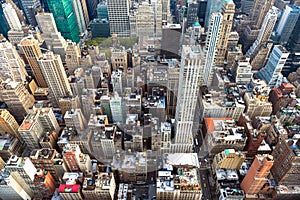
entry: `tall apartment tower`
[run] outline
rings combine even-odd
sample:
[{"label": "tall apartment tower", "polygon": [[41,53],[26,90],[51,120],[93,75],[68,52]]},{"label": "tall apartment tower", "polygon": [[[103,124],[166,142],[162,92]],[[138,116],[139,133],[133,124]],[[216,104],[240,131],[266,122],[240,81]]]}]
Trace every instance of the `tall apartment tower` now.
[{"label": "tall apartment tower", "polygon": [[107,1],[108,12],[110,24],[110,32],[112,36],[112,34],[116,34],[120,37],[129,37],[130,35],[129,16],[129,8],[130,0],[109,0],[111,1]]},{"label": "tall apartment tower", "polygon": [[80,41],[79,34],[79,30],[75,14],[75,12],[73,9],[73,5],[72,0],[47,0],[50,12],[53,13],[54,18],[59,31],[60,31],[65,39],[69,39],[76,43]]},{"label": "tall apartment tower", "polygon": [[39,86],[45,88],[47,87],[47,85],[43,75],[40,67],[37,61],[42,55],[41,49],[40,49],[38,41],[31,35],[22,39],[19,45],[18,45],[23,52],[35,77],[34,77],[38,85]]},{"label": "tall apartment tower", "polygon": [[6,80],[1,83],[0,90],[0,96],[5,103],[7,104],[8,108],[7,110],[13,115],[18,123],[21,124],[23,120],[28,113],[30,108],[34,105],[34,98],[28,91],[22,83],[16,82],[10,80]]},{"label": "tall apartment tower", "polygon": [[235,10],[235,5],[233,1],[231,0],[227,0],[224,4],[221,12],[223,16],[222,20],[222,24],[221,29],[219,34],[220,34],[217,46],[217,53],[215,63],[218,66],[223,67],[224,63],[224,59],[226,54],[228,44],[228,40],[231,32],[232,26]]},{"label": "tall apartment tower", "polygon": [[281,73],[283,67],[289,55],[289,53],[283,46],[279,45],[275,45],[271,53],[267,63],[264,68],[261,69],[257,74],[258,78],[265,80],[269,85],[271,88],[279,86],[281,84],[283,76]]},{"label": "tall apartment tower", "polygon": [[5,109],[0,109],[0,135],[10,134],[12,136],[17,137],[20,141],[21,139],[20,135],[18,131],[19,126],[17,122],[13,116]]},{"label": "tall apartment tower", "polygon": [[211,18],[211,25],[209,28],[208,32],[208,36],[206,40],[206,49],[205,68],[204,75],[202,83],[205,85],[210,85],[212,81],[214,69],[213,68],[215,65],[215,60],[220,33],[222,25],[222,21],[223,17],[221,13],[212,13]]},{"label": "tall apartment tower", "polygon": [[84,17],[83,9],[82,7],[81,0],[72,0],[72,4],[75,15],[79,30],[79,33],[84,33],[86,30],[86,23]]},{"label": "tall apartment tower", "polygon": [[19,19],[15,10],[11,4],[9,3],[3,3],[2,6],[4,15],[6,19],[6,20],[8,23],[11,30],[22,30],[22,27]]},{"label": "tall apartment tower", "polygon": [[294,5],[286,5],[285,9],[281,17],[277,27],[275,33],[278,37],[279,38],[276,38],[278,42],[282,44],[286,44],[288,41],[299,17],[300,13],[300,8]]},{"label": "tall apartment tower", "polygon": [[46,81],[51,93],[53,99],[57,104],[58,106],[59,98],[66,96],[71,96],[72,94],[71,88],[67,78],[67,76],[60,57],[61,56],[53,54],[53,52],[47,52],[38,60],[39,66],[40,64],[41,69]]},{"label": "tall apartment tower", "polygon": [[39,0],[20,0],[21,6],[24,13],[26,17],[27,22],[33,26],[36,26],[37,24],[35,17],[36,11],[37,13],[40,9],[41,11],[41,4]]},{"label": "tall apartment tower", "polygon": [[175,145],[179,145],[175,152],[191,152],[193,145],[193,132],[194,120],[196,109],[199,91],[199,84],[203,78],[202,75],[204,70],[205,64],[205,54],[201,46],[183,46],[182,51],[181,67],[180,72],[178,93],[177,97],[178,97],[177,101],[175,119],[176,123],[175,130]]},{"label": "tall apartment tower", "polygon": [[268,180],[268,175],[270,174],[270,170],[272,167],[274,163],[273,156],[269,155],[265,155],[261,156],[262,155],[257,155],[254,160],[248,172],[242,182],[240,186],[244,190],[246,194],[257,194],[259,193],[261,189]]},{"label": "tall apartment tower", "polygon": [[27,74],[25,67],[25,63],[24,62],[19,55],[15,47],[8,41],[4,38],[3,37],[1,41],[0,39],[0,80],[5,80],[9,78],[13,80],[14,81],[23,83],[26,82],[26,78]]},{"label": "tall apartment tower", "polygon": [[265,17],[269,11],[272,7],[274,0],[255,0],[252,8],[250,12],[250,20],[253,22],[251,23],[255,28],[259,29],[261,29],[259,28],[264,26],[262,24]]}]

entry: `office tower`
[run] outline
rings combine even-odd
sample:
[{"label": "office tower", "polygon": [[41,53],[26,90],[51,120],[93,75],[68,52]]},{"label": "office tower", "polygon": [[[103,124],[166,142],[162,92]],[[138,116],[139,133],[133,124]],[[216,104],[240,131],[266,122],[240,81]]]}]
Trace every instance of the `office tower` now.
[{"label": "office tower", "polygon": [[30,68],[31,68],[35,79],[37,83],[40,87],[46,88],[47,86],[46,82],[43,75],[40,67],[37,61],[42,55],[41,49],[40,49],[38,41],[31,35],[22,39],[19,45],[18,45],[24,54],[29,64]]},{"label": "office tower", "polygon": [[95,18],[90,22],[90,26],[92,34],[92,38],[95,39],[93,38],[105,37],[109,37],[110,35],[110,25],[108,20],[106,19],[99,19]]},{"label": "office tower", "polygon": [[41,9],[41,5],[40,0],[20,0],[19,2],[21,3],[21,7],[25,15],[27,22],[33,26],[37,26],[37,23],[35,17],[36,13],[40,11]]},{"label": "office tower", "polygon": [[1,82],[0,91],[0,95],[5,103],[7,104],[8,108],[7,110],[13,115],[18,123],[21,124],[23,120],[28,113],[30,108],[34,105],[34,97],[30,94],[29,93],[23,84],[9,80],[8,80]]},{"label": "office tower", "polygon": [[37,170],[32,163],[28,157],[19,157],[12,155],[9,159],[6,164],[5,168],[16,181],[31,198],[42,198],[40,191],[36,188],[33,182],[34,178],[35,173],[36,175]]},{"label": "office tower", "polygon": [[0,70],[1,68],[0,75],[0,80],[12,79],[14,81],[24,83],[27,81],[26,78],[28,76],[25,68],[25,64],[21,57],[19,55],[15,47],[8,41],[4,38],[3,37],[0,41]]},{"label": "office tower", "polygon": [[162,7],[160,1],[155,2],[153,1],[150,3],[146,2],[142,2],[137,8],[135,13],[134,11],[130,16],[130,32],[131,36],[136,36],[141,37],[145,36],[154,37],[161,37],[162,33],[161,27],[162,25],[162,11],[161,13]]},{"label": "office tower", "polygon": [[244,85],[248,84],[251,80],[253,75],[252,70],[251,72],[252,67],[249,61],[250,61],[250,58],[248,57],[244,57],[241,59],[237,59],[234,63],[231,69],[232,72],[234,76],[235,80],[235,82],[239,85]]},{"label": "office tower", "polygon": [[24,191],[23,186],[19,184],[15,178],[11,176],[9,172],[7,171],[2,171],[4,172],[0,172],[0,194],[2,199],[8,200],[27,199],[31,199],[30,195]]},{"label": "office tower", "polygon": [[204,27],[206,18],[204,17],[206,17],[207,7],[207,0],[200,0],[198,4],[198,11],[197,13],[200,25],[202,26],[200,27]]},{"label": "office tower", "polygon": [[107,3],[105,1],[101,1],[97,6],[97,18],[100,19],[108,19],[108,12]]},{"label": "office tower", "polygon": [[215,59],[215,65],[218,66],[223,67],[224,65],[224,60],[227,50],[228,42],[232,27],[233,20],[235,11],[235,5],[232,0],[227,0],[224,4],[221,12],[223,17],[222,19],[222,23],[220,32],[219,33],[219,37],[217,45],[217,53]]},{"label": "office tower", "polygon": [[54,160],[57,153],[57,151],[53,149],[48,149],[44,148],[42,149],[35,149],[30,153],[30,157],[31,161],[36,168],[44,169],[48,171],[52,176],[57,183],[62,177],[60,177],[58,172],[56,170],[54,164]]},{"label": "office tower", "polygon": [[26,144],[28,148],[32,150],[34,149],[38,149],[41,147],[40,146],[39,142],[44,135],[45,133],[45,131],[41,122],[38,115],[34,113],[29,113],[26,117],[23,122],[20,126],[18,130],[23,140]]},{"label": "office tower", "polygon": [[110,26],[110,33],[112,34],[116,34],[120,37],[128,37],[130,36],[129,17],[129,5],[130,1],[128,0],[110,0],[112,1],[107,1],[108,11]]},{"label": "office tower", "polygon": [[60,55],[62,60],[64,61],[65,60],[65,56],[67,44],[64,38],[62,37],[60,32],[58,32],[56,24],[52,13],[38,13],[36,16],[37,22],[41,31],[41,35],[43,40],[45,41],[47,48],[55,53]]},{"label": "office tower", "polygon": [[274,0],[254,0],[253,6],[250,12],[250,16],[249,17],[252,22],[251,23],[255,28],[259,29],[262,27],[264,27],[263,22],[265,17],[269,11],[272,7]]},{"label": "office tower", "polygon": [[69,40],[67,40],[66,54],[65,59],[69,74],[73,74],[76,68],[79,68],[80,64],[81,52],[79,46],[75,43]]},{"label": "office tower", "polygon": [[78,43],[80,39],[79,36],[79,30],[75,14],[75,12],[72,5],[73,5],[71,0],[47,0],[50,12],[53,14],[57,27],[59,31],[65,39],[69,39],[73,41],[74,42]]},{"label": "office tower", "polygon": [[197,23],[198,21],[197,17],[198,10],[198,6],[199,6],[197,2],[190,2],[188,3],[187,14],[187,23],[186,27],[189,28],[187,27],[192,27],[196,21]]},{"label": "office tower", "polygon": [[34,106],[31,112],[33,114],[37,115],[42,125],[44,130],[48,132],[56,131],[56,133],[59,133],[60,129],[59,125],[56,119],[53,111],[52,108],[46,107],[47,108],[37,107]]},{"label": "office tower", "polygon": [[222,21],[223,17],[221,13],[213,13],[211,16],[211,24],[208,31],[208,36],[206,40],[206,49],[205,68],[204,75],[202,83],[205,85],[210,85],[212,81],[214,70],[213,68],[215,64],[215,58],[217,51],[217,47],[222,26]]},{"label": "office tower", "polygon": [[182,58],[180,71],[179,84],[177,99],[176,112],[175,119],[176,123],[175,130],[175,145],[181,145],[183,146],[175,151],[182,152],[191,152],[193,145],[193,132],[194,120],[196,109],[199,92],[199,84],[203,79],[202,75],[204,70],[205,63],[205,58],[204,53],[200,46],[183,46],[182,53]]},{"label": "office tower", "polygon": [[61,60],[60,56],[58,55],[53,54],[53,52],[48,52],[44,54],[43,54],[41,58],[38,61],[39,65],[41,69],[47,84],[50,90],[50,94],[54,97],[54,101],[58,104],[59,98],[72,95],[72,93],[70,85],[67,78],[66,73]]},{"label": "office tower", "polygon": [[81,2],[83,13],[84,18],[86,26],[87,25],[91,22],[90,21],[88,11],[86,0],[80,0]]},{"label": "office tower", "polygon": [[289,55],[289,53],[283,46],[279,45],[275,45],[271,53],[267,63],[264,68],[263,68],[257,73],[257,77],[266,81],[266,82],[271,88],[279,86],[282,82],[283,76],[281,73],[283,67]]},{"label": "office tower", "polygon": [[275,34],[278,36],[277,41],[282,44],[286,44],[288,41],[299,17],[300,13],[300,8],[294,5],[286,5],[285,9],[282,15],[275,31]]},{"label": "office tower", "polygon": [[253,8],[254,0],[242,0],[241,3],[241,11],[244,13],[249,15],[252,8]]},{"label": "office tower", "polygon": [[124,107],[124,101],[122,97],[121,97],[116,93],[115,92],[111,99],[109,103],[110,103],[110,107],[112,115],[113,121],[115,123],[120,124],[124,124],[125,120],[125,110],[123,109]]},{"label": "office tower", "polygon": [[0,34],[2,34],[6,37],[8,36],[8,32],[10,28],[10,27],[7,21],[3,11],[3,7],[1,5],[0,8],[0,22],[1,20],[0,29]]},{"label": "office tower", "polygon": [[167,21],[168,23],[171,17],[170,8],[170,1],[168,0],[161,0],[162,8],[162,21]]},{"label": "office tower", "polygon": [[0,109],[0,133],[1,135],[10,134],[12,136],[17,137],[20,141],[21,139],[20,135],[18,131],[19,126],[17,122],[13,116],[5,109]]},{"label": "office tower", "polygon": [[257,38],[246,54],[250,56],[251,62],[253,69],[259,69],[264,65],[265,61],[269,54],[270,49],[272,45],[272,43],[268,42],[269,39],[275,25],[277,18],[277,10],[275,9],[271,9],[267,14],[264,19],[262,26],[260,30]]},{"label": "office tower", "polygon": [[87,25],[86,25],[85,21],[82,7],[81,2],[81,0],[72,0],[72,3],[73,9],[76,19],[79,31],[80,34],[84,33],[86,30]]},{"label": "office tower", "polygon": [[11,4],[9,3],[3,3],[2,6],[4,14],[5,18],[6,16],[6,21],[7,21],[11,30],[22,30],[22,27],[19,19],[15,10]]},{"label": "office tower", "polygon": [[300,156],[299,151],[299,147],[300,139],[295,138],[285,139],[279,136],[279,140],[275,147],[275,148],[272,153],[272,155],[274,158],[274,164],[271,170],[272,174],[274,178],[278,184],[289,185],[295,185],[299,184],[299,177],[300,179],[299,172],[300,168],[299,157]]},{"label": "office tower", "polygon": [[275,162],[272,155],[257,155],[254,160],[251,166],[242,182],[240,186],[244,191],[247,194],[259,194],[265,183],[266,184],[267,183],[269,174],[270,174],[270,170]]},{"label": "office tower", "polygon": [[225,1],[226,0],[220,0],[212,1],[208,0],[207,3],[207,7],[206,11],[207,10],[205,18],[205,25],[204,27],[207,31],[211,25],[210,26],[211,22],[212,14],[215,13],[220,12],[223,5]]},{"label": "office tower", "polygon": [[92,20],[96,18],[97,18],[97,10],[96,10],[98,2],[100,1],[98,0],[83,0],[81,1],[86,1],[86,5],[88,13],[89,19]]}]

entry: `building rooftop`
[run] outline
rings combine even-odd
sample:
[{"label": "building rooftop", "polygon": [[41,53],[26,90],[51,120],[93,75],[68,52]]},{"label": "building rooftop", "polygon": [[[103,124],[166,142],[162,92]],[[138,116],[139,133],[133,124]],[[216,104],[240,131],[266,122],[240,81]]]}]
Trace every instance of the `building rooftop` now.
[{"label": "building rooftop", "polygon": [[66,185],[68,184],[60,184],[58,191],[61,193],[78,193],[80,190],[80,184]]},{"label": "building rooftop", "polygon": [[236,170],[228,169],[216,169],[216,173],[217,179],[218,181],[225,180],[230,180],[230,181],[234,180],[238,180],[239,178],[239,177]]}]

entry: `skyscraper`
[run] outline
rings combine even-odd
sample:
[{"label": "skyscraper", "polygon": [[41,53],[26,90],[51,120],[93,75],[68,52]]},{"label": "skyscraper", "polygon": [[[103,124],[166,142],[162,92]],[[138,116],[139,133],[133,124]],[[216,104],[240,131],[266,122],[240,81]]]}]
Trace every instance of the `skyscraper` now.
[{"label": "skyscraper", "polygon": [[6,16],[6,21],[8,22],[10,29],[17,30],[21,30],[22,28],[21,24],[16,12],[13,7],[10,3],[3,3],[2,6],[4,14],[5,18]]},{"label": "skyscraper", "polygon": [[1,5],[0,7],[0,22],[1,20],[0,29],[0,34],[3,34],[6,38],[7,36],[7,34],[10,28],[5,16],[3,11],[3,7]]},{"label": "skyscraper", "polygon": [[71,0],[47,0],[50,12],[53,13],[54,18],[59,31],[59,33],[60,31],[65,39],[69,39],[76,43],[79,42],[79,30],[75,14],[75,12],[73,9],[73,4]]},{"label": "skyscraper", "polygon": [[218,66],[223,67],[224,63],[224,59],[227,51],[228,40],[231,32],[232,26],[235,10],[235,5],[233,1],[231,0],[226,0],[222,8],[222,10],[221,12],[223,16],[222,20],[222,24],[221,29],[219,34],[220,34],[217,46],[217,52],[215,60],[215,64]]},{"label": "skyscraper", "polygon": [[212,81],[213,75],[214,70],[213,67],[215,64],[215,57],[216,55],[218,42],[222,25],[222,21],[223,17],[221,13],[213,13],[211,16],[211,25],[209,28],[208,32],[208,36],[206,40],[206,53],[205,68],[204,75],[202,83],[206,85],[210,85]]},{"label": "skyscraper", "polygon": [[278,37],[277,41],[278,40],[281,44],[286,44],[295,26],[300,14],[300,8],[294,5],[286,5],[286,7],[281,17],[277,27],[275,33]]},{"label": "skyscraper", "polygon": [[35,17],[35,14],[39,11],[41,10],[41,5],[40,0],[20,0],[21,6],[24,13],[26,17],[27,22],[32,25],[34,26],[38,25],[37,24]]},{"label": "skyscraper", "polygon": [[256,156],[248,172],[243,180],[241,184],[241,188],[245,191],[246,194],[259,194],[261,189],[268,180],[268,175],[270,174],[270,170],[272,167],[274,162],[273,157],[274,156],[268,155],[264,156]]},{"label": "skyscraper", "polygon": [[84,17],[83,9],[81,4],[81,0],[72,0],[73,9],[75,13],[76,20],[78,25],[79,31],[80,33],[84,33],[86,29],[86,23]]},{"label": "skyscraper", "polygon": [[289,55],[289,53],[283,46],[279,45],[275,45],[271,53],[267,63],[264,68],[261,69],[257,74],[257,76],[261,79],[265,80],[269,85],[271,87],[276,87],[280,85],[283,77],[281,73],[283,67]]},{"label": "skyscraper", "polygon": [[128,37],[130,36],[129,17],[129,7],[130,1],[128,0],[109,0],[111,1],[107,1],[108,11],[109,18],[110,24],[110,33],[112,34],[116,34],[120,37]]},{"label": "skyscraper", "polygon": [[26,82],[27,73],[25,69],[25,64],[24,62],[19,55],[15,47],[8,41],[4,38],[0,38],[0,80],[5,80],[9,78],[17,82],[22,82],[22,83]]},{"label": "skyscraper", "polygon": [[7,133],[11,135],[12,136],[18,137],[19,141],[21,139],[20,134],[18,132],[19,125],[18,124],[14,117],[10,114],[10,112],[5,109],[0,109],[0,134],[3,135],[7,134]]},{"label": "skyscraper", "polygon": [[86,1],[86,6],[88,11],[89,19],[92,20],[97,17],[97,10],[96,12],[97,5],[99,1],[100,0],[80,0],[82,1]]},{"label": "skyscraper", "polygon": [[269,11],[272,7],[274,0],[255,0],[252,8],[250,12],[250,17],[249,17],[252,22],[251,23],[255,28],[259,29],[262,27],[264,27],[263,24],[262,24],[265,17]]},{"label": "skyscraper", "polygon": [[210,21],[212,17],[212,13],[220,12],[225,0],[212,0],[214,1],[208,0],[207,3],[207,7],[206,11],[207,10],[205,18],[205,26],[204,26],[206,30],[210,27],[210,22],[212,21]]},{"label": "skyscraper", "polygon": [[42,73],[40,66],[39,66],[37,61],[42,55],[41,49],[40,49],[38,41],[34,39],[32,35],[29,36],[24,38],[23,38],[20,43],[19,46],[23,52],[35,77],[34,77],[37,83],[40,87],[46,88],[47,86],[46,82]]},{"label": "skyscraper", "polygon": [[194,120],[196,109],[198,99],[199,89],[199,83],[201,82],[204,69],[205,65],[205,59],[204,52],[201,46],[183,46],[182,51],[181,67],[180,72],[178,93],[177,97],[178,97],[176,108],[175,123],[176,123],[175,130],[175,145],[181,146],[176,149],[175,152],[191,152],[193,145],[193,132]]},{"label": "skyscraper", "polygon": [[58,55],[53,54],[53,52],[48,52],[44,54],[43,54],[41,58],[38,60],[39,66],[40,66],[45,79],[50,90],[51,97],[55,99],[52,100],[57,103],[58,106],[59,98],[66,96],[72,95],[72,93],[70,85],[67,78],[66,73],[61,60],[60,56]]}]

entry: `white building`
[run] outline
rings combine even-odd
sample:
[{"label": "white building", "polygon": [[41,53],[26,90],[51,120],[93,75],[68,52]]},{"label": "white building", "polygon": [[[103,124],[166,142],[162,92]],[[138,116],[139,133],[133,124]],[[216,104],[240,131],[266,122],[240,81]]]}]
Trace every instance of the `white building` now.
[{"label": "white building", "polygon": [[204,66],[205,58],[203,50],[200,46],[183,46],[182,51],[182,56],[180,73],[178,93],[177,97],[178,97],[176,108],[175,121],[176,121],[175,132],[175,143],[185,144],[186,148],[183,152],[186,152],[188,148],[190,152],[193,146],[193,131],[194,120],[199,91],[199,84],[203,78],[202,75],[204,70]]},{"label": "white building", "polygon": [[245,58],[237,60],[235,62],[233,65],[232,70],[231,70],[235,78],[235,82],[239,85],[245,85],[249,83],[250,83],[251,80],[253,75],[252,70],[251,72],[252,67],[250,63],[250,59],[249,57],[245,57]]},{"label": "white building", "polygon": [[2,6],[4,15],[12,31],[13,30],[22,30],[22,27],[16,12],[12,5],[9,3],[3,3]]},{"label": "white building", "polygon": [[114,123],[120,124],[124,124],[125,122],[125,116],[124,101],[122,97],[120,97],[116,92],[112,97],[110,101],[110,107],[112,115],[112,116]]}]

